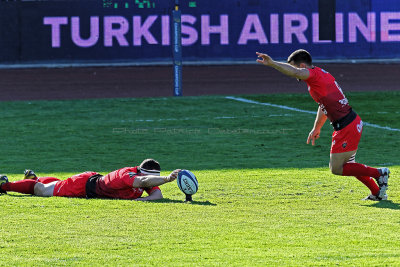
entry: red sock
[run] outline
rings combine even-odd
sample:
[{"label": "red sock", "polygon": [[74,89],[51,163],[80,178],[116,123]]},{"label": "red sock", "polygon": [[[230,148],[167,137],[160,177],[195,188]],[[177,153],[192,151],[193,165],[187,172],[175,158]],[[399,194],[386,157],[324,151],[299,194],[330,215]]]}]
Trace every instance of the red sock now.
[{"label": "red sock", "polygon": [[343,166],[343,171],[342,175],[345,176],[357,176],[355,177],[364,176],[376,178],[379,178],[380,176],[378,169],[367,166],[363,164],[357,163],[345,163]]},{"label": "red sock", "polygon": [[370,189],[372,195],[377,195],[379,192],[379,186],[377,185],[375,181],[372,177],[364,176],[357,176],[359,177],[355,177]]},{"label": "red sock", "polygon": [[2,185],[1,189],[5,191],[11,191],[26,194],[34,194],[34,187],[37,182],[36,180],[28,179],[27,179],[19,181],[6,183]]},{"label": "red sock", "polygon": [[41,183],[46,184],[56,181],[60,181],[60,179],[53,177],[41,177],[36,180]]}]

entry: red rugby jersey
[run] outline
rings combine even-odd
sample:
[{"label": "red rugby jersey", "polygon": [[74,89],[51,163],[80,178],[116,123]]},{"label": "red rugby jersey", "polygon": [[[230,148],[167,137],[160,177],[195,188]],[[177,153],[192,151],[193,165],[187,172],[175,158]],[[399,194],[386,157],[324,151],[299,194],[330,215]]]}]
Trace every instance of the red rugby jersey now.
[{"label": "red rugby jersey", "polygon": [[144,191],[145,191],[149,194],[156,190],[159,190],[159,187],[147,188],[134,188],[132,187],[135,177],[138,176],[138,167],[124,167],[126,168],[119,169],[112,172],[97,180],[96,187],[96,193],[99,198],[105,197],[103,198],[126,199],[135,199],[140,198]]},{"label": "red rugby jersey", "polygon": [[308,90],[311,96],[319,105],[324,113],[328,118],[332,122],[336,121],[347,115],[351,111],[351,107],[348,102],[340,87],[333,76],[329,73],[322,69],[318,67],[311,68],[313,69],[308,69],[310,74],[309,78],[305,80],[308,86]]}]

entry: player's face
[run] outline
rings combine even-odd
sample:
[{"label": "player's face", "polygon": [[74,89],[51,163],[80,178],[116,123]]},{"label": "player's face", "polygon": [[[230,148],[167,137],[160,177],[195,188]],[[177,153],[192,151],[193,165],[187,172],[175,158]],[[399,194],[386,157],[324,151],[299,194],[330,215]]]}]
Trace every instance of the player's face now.
[{"label": "player's face", "polygon": [[300,66],[297,65],[293,62],[295,61],[290,61],[289,64],[295,67],[299,68]]},{"label": "player's face", "polygon": [[300,63],[298,67],[301,68],[307,68],[307,65],[304,63]]}]

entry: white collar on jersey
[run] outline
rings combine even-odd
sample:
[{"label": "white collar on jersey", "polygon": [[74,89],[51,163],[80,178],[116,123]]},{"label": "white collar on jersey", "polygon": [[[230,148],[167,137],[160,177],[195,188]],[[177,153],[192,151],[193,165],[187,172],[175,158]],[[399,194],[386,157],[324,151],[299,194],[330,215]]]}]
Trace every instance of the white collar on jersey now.
[{"label": "white collar on jersey", "polygon": [[147,175],[151,175],[160,176],[160,171],[158,170],[150,170],[138,167],[140,168],[138,168],[140,172],[141,173]]}]

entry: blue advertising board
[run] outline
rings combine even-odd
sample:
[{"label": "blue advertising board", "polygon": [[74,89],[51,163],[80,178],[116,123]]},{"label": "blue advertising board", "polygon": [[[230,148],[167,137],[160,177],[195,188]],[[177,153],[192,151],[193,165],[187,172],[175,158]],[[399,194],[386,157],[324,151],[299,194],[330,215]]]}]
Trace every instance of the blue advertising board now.
[{"label": "blue advertising board", "polygon": [[[278,1],[248,0],[181,0],[182,46],[183,62],[222,61],[254,61],[256,51],[265,52],[278,59],[284,59],[291,51],[301,48],[309,50],[315,59],[387,59],[400,58],[400,0],[336,0],[336,41],[319,40],[318,0],[282,0]],[[90,62],[172,62],[173,44],[173,18],[174,0],[96,0],[74,1],[54,1],[0,2],[0,63],[52,62],[59,63]]]}]

